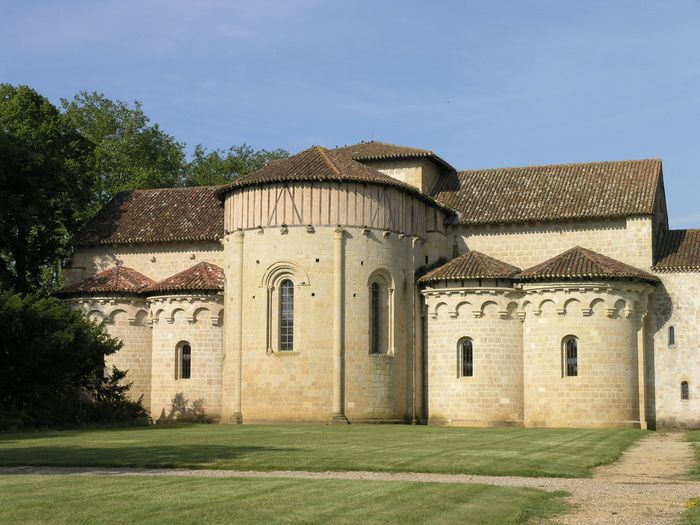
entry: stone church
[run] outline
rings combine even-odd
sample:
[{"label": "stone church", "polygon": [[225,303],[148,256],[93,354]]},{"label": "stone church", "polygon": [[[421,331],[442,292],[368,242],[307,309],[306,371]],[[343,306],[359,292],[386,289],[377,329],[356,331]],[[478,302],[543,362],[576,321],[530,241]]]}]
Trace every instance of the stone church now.
[{"label": "stone church", "polygon": [[154,418],[168,410],[176,393],[199,402],[210,416],[224,422],[314,421],[319,422],[423,422],[470,426],[646,427],[700,427],[700,230],[669,230],[661,161],[642,160],[459,171],[432,151],[372,141],[333,149],[313,147],[221,187],[175,188],[124,192],[113,198],[82,232],[60,296],[125,343],[109,362],[128,372],[132,396],[141,397]]}]

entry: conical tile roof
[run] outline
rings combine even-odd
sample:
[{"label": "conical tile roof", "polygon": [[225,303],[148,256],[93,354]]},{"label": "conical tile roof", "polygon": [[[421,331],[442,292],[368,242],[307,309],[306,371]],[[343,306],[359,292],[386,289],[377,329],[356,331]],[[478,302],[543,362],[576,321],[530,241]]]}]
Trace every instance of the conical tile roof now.
[{"label": "conical tile roof", "polygon": [[55,294],[62,295],[77,295],[85,293],[140,293],[147,287],[155,284],[155,281],[132,269],[118,265],[87,278],[79,282],[61,289]]},{"label": "conical tile roof", "polygon": [[236,189],[251,186],[266,184],[292,182],[339,182],[372,183],[394,187],[412,194],[424,201],[441,208],[446,208],[416,188],[410,185],[354,160],[346,153],[331,150],[318,146],[314,146],[288,158],[274,161],[254,173],[238,178],[230,184],[219,189],[217,193],[221,196]]},{"label": "conical tile roof", "polygon": [[422,277],[419,282],[424,283],[443,280],[474,279],[492,278],[497,279],[506,279],[511,278],[518,273],[521,269],[514,266],[489,256],[477,251],[472,250],[460,256],[433,270]]},{"label": "conical tile roof", "polygon": [[440,165],[451,172],[455,169],[432,151],[426,149],[397,145],[373,140],[336,148],[330,151],[341,153],[349,156],[353,159],[362,161],[385,160],[415,158],[427,158]]},{"label": "conical tile roof", "polygon": [[577,246],[565,252],[528,269],[524,270],[521,274],[522,280],[549,280],[553,279],[576,280],[602,279],[627,280],[641,280],[651,282],[658,282],[659,280],[656,276],[612,258],[581,247]]},{"label": "conical tile roof", "polygon": [[186,290],[217,291],[222,291],[224,288],[224,272],[222,268],[213,264],[206,262],[201,262],[193,267],[153,284],[144,290],[146,292],[166,292]]}]

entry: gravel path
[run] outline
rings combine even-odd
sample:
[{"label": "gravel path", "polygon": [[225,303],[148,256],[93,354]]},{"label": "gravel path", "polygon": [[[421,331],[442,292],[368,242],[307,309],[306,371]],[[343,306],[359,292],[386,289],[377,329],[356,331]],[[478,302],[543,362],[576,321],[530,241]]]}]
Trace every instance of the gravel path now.
[{"label": "gravel path", "polygon": [[593,479],[546,478],[408,473],[357,472],[259,471],[164,469],[76,467],[0,467],[0,474],[33,474],[143,476],[182,476],[187,477],[332,479],[402,481],[450,483],[471,483],[515,487],[529,487],[548,491],[563,490],[572,494],[568,499],[576,508],[572,513],[557,517],[556,522],[563,525],[594,524],[612,524],[660,525],[675,523],[685,509],[688,499],[700,496],[700,482],[684,480],[684,476],[693,462],[693,450],[683,434],[654,432],[627,450],[618,462],[595,469]]}]

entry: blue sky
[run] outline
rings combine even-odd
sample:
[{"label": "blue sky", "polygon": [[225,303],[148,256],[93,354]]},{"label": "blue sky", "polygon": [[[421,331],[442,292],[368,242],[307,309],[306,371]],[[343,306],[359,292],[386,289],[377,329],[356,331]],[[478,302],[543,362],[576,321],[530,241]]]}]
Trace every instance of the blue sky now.
[{"label": "blue sky", "polygon": [[402,1],[130,0],[0,0],[0,81],[29,85],[56,102],[80,90],[99,91],[112,98],[142,101],[147,115],[191,149],[198,143],[217,149],[245,142],[259,148],[283,147],[294,153],[315,143],[331,147],[369,139],[430,148],[459,169],[655,157],[662,158],[672,227],[700,227],[700,0],[622,0]]}]

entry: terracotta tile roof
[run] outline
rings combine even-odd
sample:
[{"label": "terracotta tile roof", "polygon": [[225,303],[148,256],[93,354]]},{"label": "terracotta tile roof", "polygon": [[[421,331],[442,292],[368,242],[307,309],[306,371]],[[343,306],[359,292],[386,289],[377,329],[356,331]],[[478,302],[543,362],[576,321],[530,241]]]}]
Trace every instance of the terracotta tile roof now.
[{"label": "terracotta tile roof", "polygon": [[217,186],[194,187],[128,191],[117,194],[82,230],[78,239],[78,246],[173,242],[207,240],[215,240],[223,236],[223,205],[216,195]]},{"label": "terracotta tile roof", "polygon": [[274,161],[254,173],[238,178],[230,184],[219,189],[217,193],[221,196],[234,189],[255,185],[286,182],[317,181],[373,183],[394,187],[412,194],[433,205],[443,208],[443,206],[430,197],[414,187],[353,160],[345,154],[323,148],[319,146],[314,146],[288,158]]},{"label": "terracotta tile roof", "polygon": [[659,280],[656,276],[596,252],[577,246],[544,262],[523,271],[520,276],[522,280],[531,281],[537,281],[558,279],[569,280],[588,280],[592,279],[613,280],[641,280],[651,282],[658,282]]},{"label": "terracotta tile roof", "polygon": [[118,265],[96,274],[72,285],[63,288],[56,292],[57,295],[77,295],[91,293],[142,293],[146,287],[153,285],[155,281],[132,269]]},{"label": "terracotta tile roof", "polygon": [[161,281],[153,284],[145,289],[144,292],[168,292],[186,290],[215,291],[223,291],[224,287],[224,272],[222,268],[213,264],[206,262],[201,263]]},{"label": "terracotta tile roof", "polygon": [[445,280],[478,279],[486,278],[499,279],[508,279],[520,272],[520,268],[514,266],[486,255],[477,251],[471,251],[462,255],[431,271],[419,279],[419,282],[424,283]]},{"label": "terracotta tile roof", "polygon": [[428,158],[449,171],[455,171],[453,167],[448,163],[431,151],[425,149],[402,146],[375,141],[370,141],[337,148],[331,150],[339,153],[349,155],[352,159],[361,161],[401,159],[412,158]]},{"label": "terracotta tile roof", "polygon": [[440,177],[431,193],[436,200],[459,212],[461,224],[489,224],[621,217],[652,214],[657,190],[662,172],[661,161],[656,159],[553,165],[462,171]]},{"label": "terracotta tile roof", "polygon": [[657,260],[656,264],[651,268],[655,271],[666,272],[700,271],[700,229],[692,230],[672,230],[665,233],[658,247]]}]

